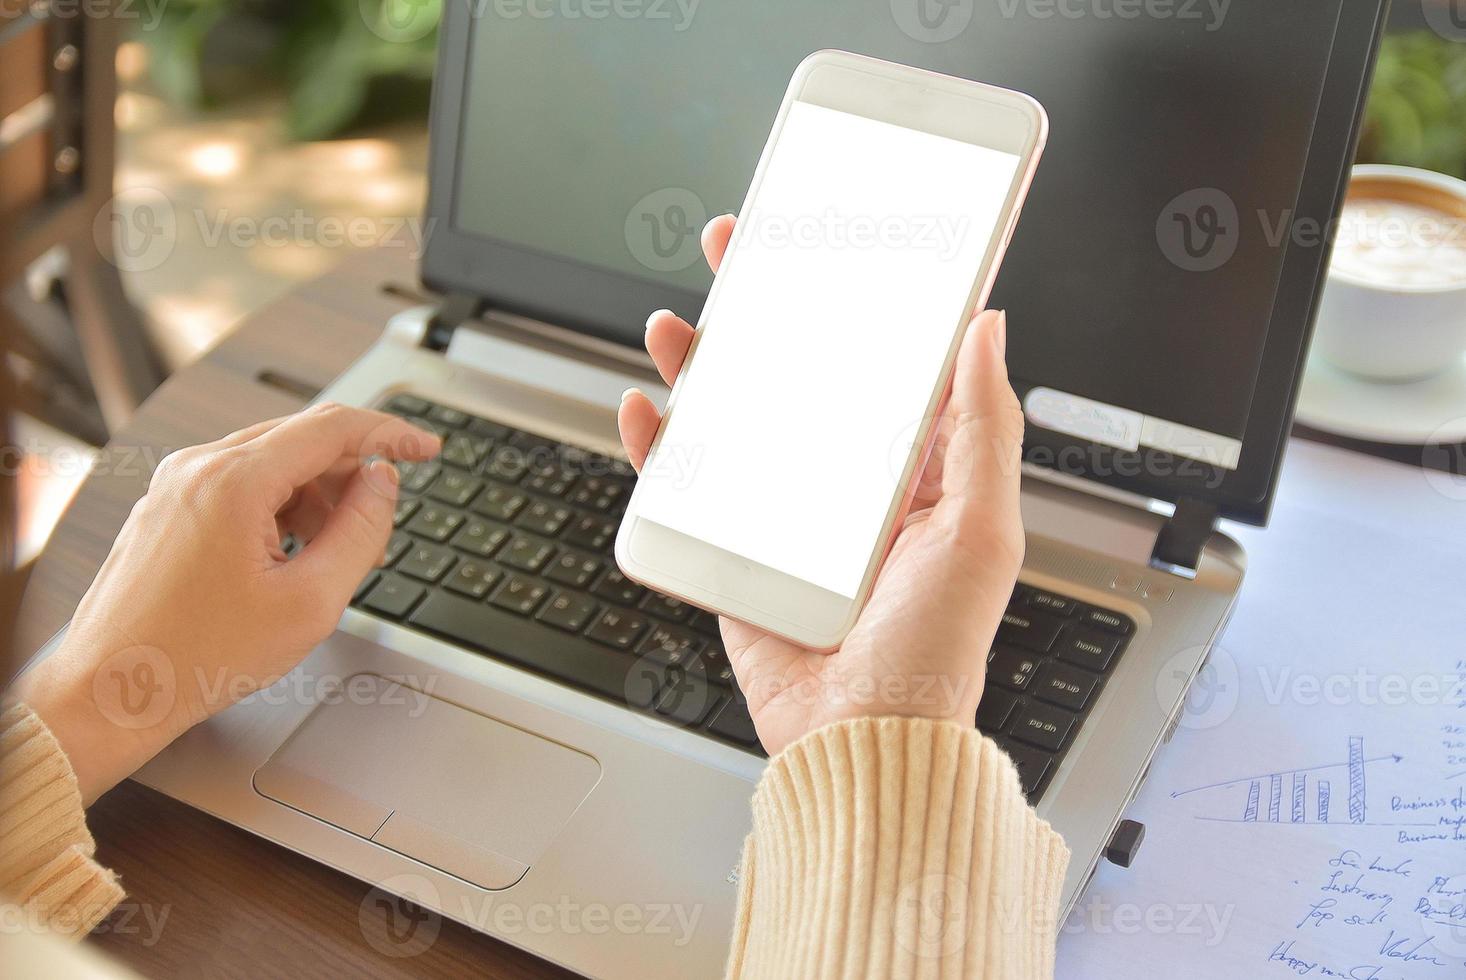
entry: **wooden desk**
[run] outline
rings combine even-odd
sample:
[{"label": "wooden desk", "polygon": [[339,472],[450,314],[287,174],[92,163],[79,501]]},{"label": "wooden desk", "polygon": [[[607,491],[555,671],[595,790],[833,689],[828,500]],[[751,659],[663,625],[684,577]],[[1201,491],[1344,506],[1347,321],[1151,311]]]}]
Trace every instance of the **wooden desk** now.
[{"label": "wooden desk", "polygon": [[[497,977],[564,977],[567,973],[449,921],[429,950],[407,959],[379,954],[368,940],[358,914],[370,892],[366,885],[130,782],[101,799],[89,815],[103,862],[121,872],[130,902],[92,942],[149,977],[208,974],[442,976],[472,973]],[[409,248],[385,248],[353,258],[338,270],[252,317],[209,355],[165,384],[113,443],[81,490],[33,574],[20,622],[20,650],[34,650],[65,623],[100,565],[133,503],[143,493],[162,450],[209,441],[254,421],[296,410],[371,344],[390,315],[421,301]],[[1307,433],[1311,437],[1420,464],[1422,451],[1374,446]],[[1458,471],[1466,453],[1427,456],[1426,463],[1449,459]],[[167,917],[154,943],[148,925],[166,910]]]},{"label": "wooden desk", "polygon": [[[224,975],[311,977],[320,976],[559,978],[572,975],[505,944],[445,920],[432,946],[410,957],[385,955],[372,945],[415,952],[416,942],[397,948],[384,941],[386,922],[367,885],[131,782],[126,782],[97,802],[88,815],[102,862],[119,873],[129,897],[91,942],[145,977]],[[373,342],[390,316],[420,301],[411,249],[386,247],[350,259],[337,271],[251,317],[213,352],[163,385],[111,444],[82,488],[35,569],[19,619],[19,650],[33,651],[66,622],[102,562],[135,500],[142,495],[162,451],[214,439],[260,419],[296,411]],[[382,290],[387,282],[403,289],[395,294]]]}]

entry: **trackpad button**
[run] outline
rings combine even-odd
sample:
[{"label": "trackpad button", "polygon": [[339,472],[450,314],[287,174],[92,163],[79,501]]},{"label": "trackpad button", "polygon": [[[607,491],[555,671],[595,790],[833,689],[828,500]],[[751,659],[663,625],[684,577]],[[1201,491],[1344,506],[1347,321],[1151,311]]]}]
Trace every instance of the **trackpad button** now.
[{"label": "trackpad button", "polygon": [[260,794],[489,890],[515,885],[556,836],[599,779],[600,765],[592,756],[374,675],[348,678],[341,693],[315,709],[254,777],[255,788]]}]

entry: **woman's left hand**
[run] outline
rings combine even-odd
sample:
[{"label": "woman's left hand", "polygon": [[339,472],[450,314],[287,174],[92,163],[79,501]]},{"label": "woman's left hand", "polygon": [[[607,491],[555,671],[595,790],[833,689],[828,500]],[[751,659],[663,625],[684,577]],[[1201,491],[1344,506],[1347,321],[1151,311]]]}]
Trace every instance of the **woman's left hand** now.
[{"label": "woman's left hand", "polygon": [[[60,648],[16,682],[18,693],[51,729],[71,761],[87,804],[121,780],[192,725],[283,676],[332,633],[358,585],[381,560],[392,528],[399,481],[392,461],[427,461],[442,449],[436,436],[388,414],[324,403],[294,416],[258,424],[210,444],[174,452],[162,461],[79,608]],[[304,546],[288,560],[282,543],[291,534]]]}]

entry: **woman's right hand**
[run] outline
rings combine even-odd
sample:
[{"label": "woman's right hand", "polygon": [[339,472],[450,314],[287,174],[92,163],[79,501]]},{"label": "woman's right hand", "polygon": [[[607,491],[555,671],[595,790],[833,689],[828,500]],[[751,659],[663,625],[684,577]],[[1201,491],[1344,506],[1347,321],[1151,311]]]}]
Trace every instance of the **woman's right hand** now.
[{"label": "woman's right hand", "polygon": [[[763,745],[771,755],[817,728],[851,718],[898,715],[937,718],[972,727],[983,689],[987,655],[1017,579],[1025,546],[1019,499],[1023,413],[1006,376],[1006,315],[989,311],[974,319],[961,346],[950,399],[936,426],[936,444],[916,491],[918,503],[894,541],[869,601],[842,647],[833,653],[816,653],[747,625],[723,617],[721,626],[729,657]],[[649,319],[645,344],[666,383],[674,384],[692,340],[694,327],[664,310]],[[622,401],[619,420],[622,438],[633,465],[641,468],[661,420],[656,408],[643,393],[633,390]],[[709,223],[703,235],[704,250],[715,273],[731,239],[735,220],[729,215]]]}]

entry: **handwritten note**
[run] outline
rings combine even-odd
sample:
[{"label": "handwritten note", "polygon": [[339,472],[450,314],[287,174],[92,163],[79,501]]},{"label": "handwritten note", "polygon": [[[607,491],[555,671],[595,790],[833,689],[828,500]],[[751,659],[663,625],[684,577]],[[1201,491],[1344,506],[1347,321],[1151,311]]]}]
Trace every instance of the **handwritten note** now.
[{"label": "handwritten note", "polygon": [[1237,611],[1191,696],[1177,735],[1163,748],[1129,816],[1147,824],[1147,840],[1131,870],[1103,866],[1060,934],[1058,974],[1061,978],[1345,978],[1355,980],[1466,978],[1466,482],[1307,444],[1294,444],[1270,529],[1235,531],[1249,553],[1249,573]]}]

